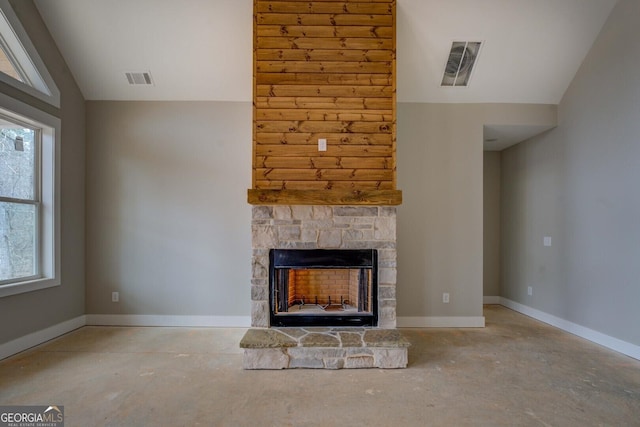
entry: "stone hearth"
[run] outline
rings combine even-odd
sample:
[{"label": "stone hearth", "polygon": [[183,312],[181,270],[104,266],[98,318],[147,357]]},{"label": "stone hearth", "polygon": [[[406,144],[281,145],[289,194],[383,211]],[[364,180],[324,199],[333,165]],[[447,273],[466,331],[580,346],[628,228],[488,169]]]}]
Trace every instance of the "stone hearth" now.
[{"label": "stone hearth", "polygon": [[348,368],[405,368],[407,364],[407,348],[410,344],[394,329],[344,328],[292,328],[250,329],[239,344],[244,350],[243,368],[248,369],[271,369],[304,368],[335,369]]}]

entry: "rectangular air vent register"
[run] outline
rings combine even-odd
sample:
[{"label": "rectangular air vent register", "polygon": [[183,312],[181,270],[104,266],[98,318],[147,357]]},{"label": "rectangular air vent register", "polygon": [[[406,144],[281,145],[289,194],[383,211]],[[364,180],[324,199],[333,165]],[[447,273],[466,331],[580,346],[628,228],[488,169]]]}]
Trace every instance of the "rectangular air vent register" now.
[{"label": "rectangular air vent register", "polygon": [[467,42],[453,41],[451,49],[446,63],[441,86],[468,86],[476,62],[481,49],[481,42]]},{"label": "rectangular air vent register", "polygon": [[125,75],[130,86],[131,85],[142,85],[153,86],[153,81],[150,72],[125,72]]}]

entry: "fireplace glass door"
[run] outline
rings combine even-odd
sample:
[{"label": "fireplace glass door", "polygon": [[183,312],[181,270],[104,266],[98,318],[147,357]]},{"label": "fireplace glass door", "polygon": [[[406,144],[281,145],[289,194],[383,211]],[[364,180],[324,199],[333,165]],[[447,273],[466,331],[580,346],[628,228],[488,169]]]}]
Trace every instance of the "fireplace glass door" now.
[{"label": "fireplace glass door", "polygon": [[377,322],[377,251],[371,250],[274,250],[270,251],[270,290],[271,326],[375,326]]}]

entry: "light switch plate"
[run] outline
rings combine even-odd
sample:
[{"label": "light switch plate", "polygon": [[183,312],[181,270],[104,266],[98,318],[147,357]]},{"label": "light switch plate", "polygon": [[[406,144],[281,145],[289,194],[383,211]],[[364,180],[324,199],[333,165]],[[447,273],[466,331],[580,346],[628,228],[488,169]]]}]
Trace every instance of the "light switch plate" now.
[{"label": "light switch plate", "polygon": [[552,242],[552,238],[549,236],[545,236],[543,241],[544,245],[545,246],[550,247]]}]

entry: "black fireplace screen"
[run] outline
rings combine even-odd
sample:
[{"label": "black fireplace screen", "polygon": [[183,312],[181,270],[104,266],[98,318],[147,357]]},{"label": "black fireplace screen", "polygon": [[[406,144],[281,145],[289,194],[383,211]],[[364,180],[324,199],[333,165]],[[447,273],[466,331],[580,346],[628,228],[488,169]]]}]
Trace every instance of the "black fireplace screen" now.
[{"label": "black fireplace screen", "polygon": [[377,326],[377,253],[376,249],[352,250],[299,250],[271,249],[270,254],[270,272],[269,276],[270,294],[271,326]]}]

